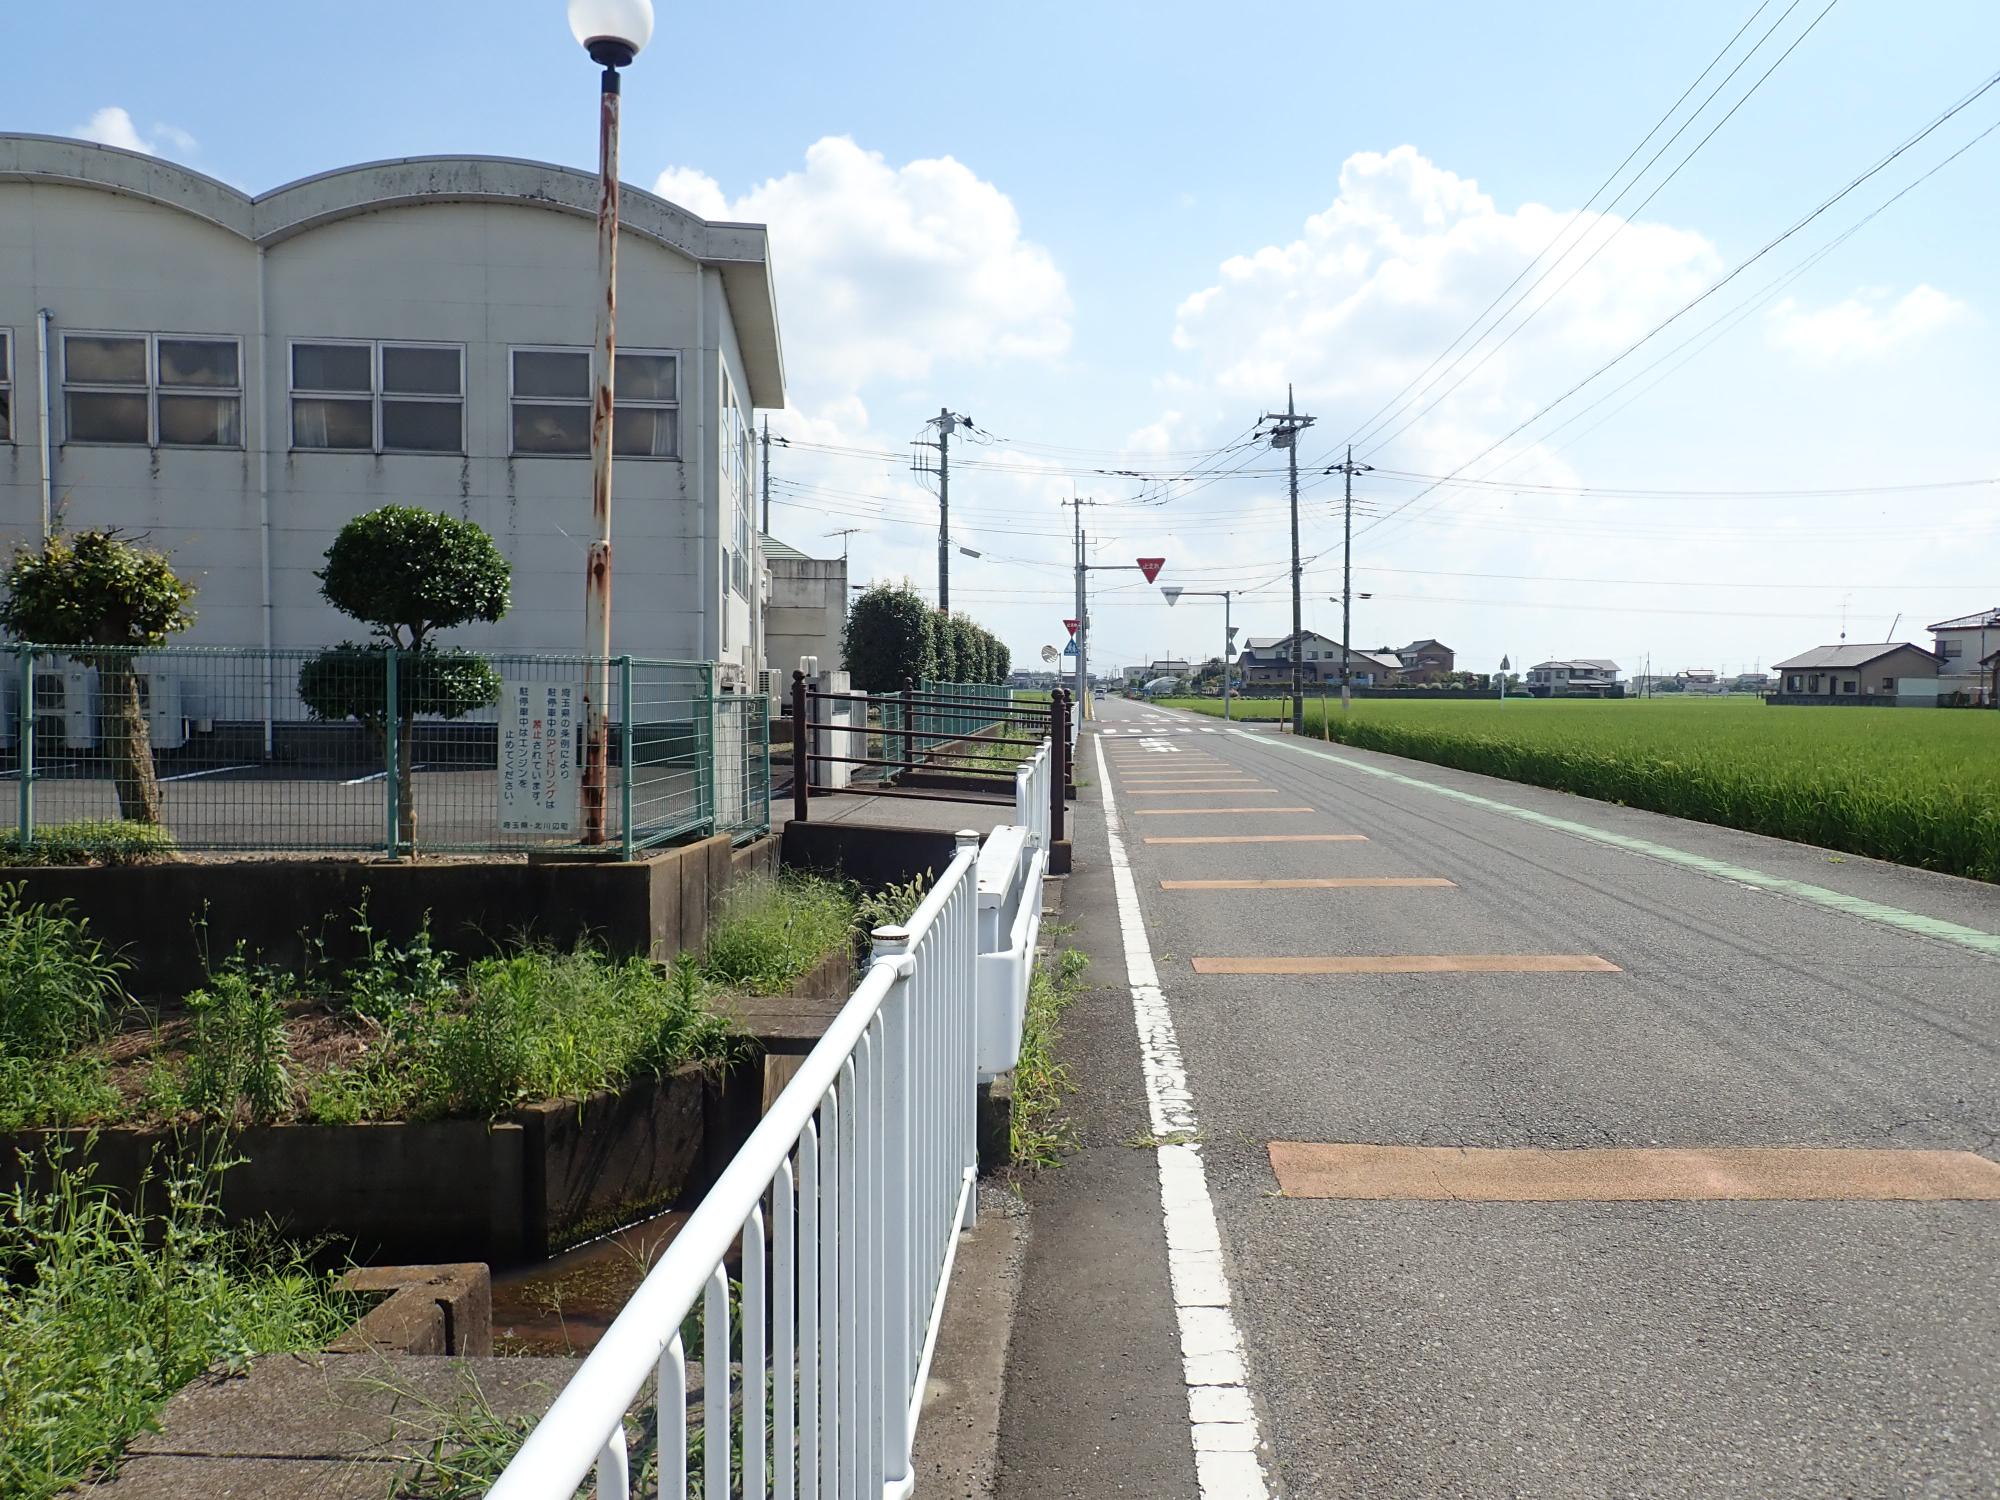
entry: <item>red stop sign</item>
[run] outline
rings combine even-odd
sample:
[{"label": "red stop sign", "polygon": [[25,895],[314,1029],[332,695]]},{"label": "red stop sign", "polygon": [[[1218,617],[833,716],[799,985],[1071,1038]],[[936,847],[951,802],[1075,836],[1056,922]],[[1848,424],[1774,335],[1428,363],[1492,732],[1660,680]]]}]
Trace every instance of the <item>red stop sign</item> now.
[{"label": "red stop sign", "polygon": [[1161,557],[1142,557],[1137,559],[1137,564],[1145,579],[1149,583],[1154,581],[1164,566],[1165,559]]}]

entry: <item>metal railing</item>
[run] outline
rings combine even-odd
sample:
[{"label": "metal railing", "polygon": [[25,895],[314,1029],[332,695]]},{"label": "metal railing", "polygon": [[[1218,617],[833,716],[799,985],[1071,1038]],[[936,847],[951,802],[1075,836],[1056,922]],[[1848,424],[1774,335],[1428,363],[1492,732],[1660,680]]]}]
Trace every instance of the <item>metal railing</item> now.
[{"label": "metal railing", "polygon": [[[490,853],[585,845],[581,754],[584,690],[596,680],[598,661],[584,656],[374,649],[66,648],[12,645],[0,676],[0,778],[16,781],[15,837],[25,845],[57,826],[121,819],[158,824],[184,850]],[[621,657],[611,660],[611,753],[600,840],[624,853],[711,830],[749,836],[769,827],[768,701],[717,692],[711,664]]]},{"label": "metal railing", "polygon": [[[978,840],[961,833],[954,858],[904,927],[876,929],[871,965],[839,1015],[495,1484],[488,1500],[567,1500],[594,1471],[598,1497],[629,1496],[634,1466],[626,1418],[651,1385],[653,1433],[660,1497],[688,1496],[691,1446],[699,1446],[702,1494],[832,1500],[911,1494],[911,1446],[960,1231],[974,1220]],[[691,1409],[686,1321],[697,1309],[701,1346],[698,1414]],[[730,1263],[737,1264],[741,1296],[732,1297]]]}]

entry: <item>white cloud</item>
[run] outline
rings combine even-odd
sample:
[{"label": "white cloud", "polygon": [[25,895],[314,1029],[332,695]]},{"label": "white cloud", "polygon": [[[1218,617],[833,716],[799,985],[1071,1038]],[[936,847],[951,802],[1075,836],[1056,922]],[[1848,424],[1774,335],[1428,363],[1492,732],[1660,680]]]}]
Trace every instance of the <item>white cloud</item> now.
[{"label": "white cloud", "polygon": [[185,130],[169,124],[155,124],[151,138],[142,136],[129,112],[121,106],[106,106],[95,111],[86,122],[74,128],[72,133],[79,138],[108,146],[151,155],[158,155],[169,150],[184,157],[194,154],[198,148],[195,138]]},{"label": "white cloud", "polygon": [[1886,304],[1886,294],[1876,289],[1818,309],[1808,309],[1789,297],[1771,309],[1766,322],[1772,344],[1816,363],[1831,364],[1879,357],[1937,330],[1962,320],[1968,311],[1966,304],[1926,284],[1918,285],[1892,304]]},{"label": "white cloud", "polygon": [[[1276,400],[1289,380],[1322,409],[1336,410],[1351,423],[1370,413],[1426,367],[1564,228],[1568,214],[1533,203],[1505,212],[1471,180],[1437,166],[1411,145],[1355,154],[1341,165],[1338,196],[1291,241],[1235,256],[1221,264],[1216,282],[1188,296],[1177,309],[1172,342],[1200,363],[1200,379],[1231,405]],[[1504,325],[1539,307],[1533,321],[1438,406],[1410,438],[1435,458],[1457,461],[1526,415],[1551,393],[1554,376],[1618,351],[1709,282],[1720,265],[1708,239],[1692,231],[1592,214],[1576,221],[1563,242],[1580,244]],[[1438,396],[1467,367],[1463,366],[1422,399]],[[1532,275],[1504,295],[1503,307],[1533,281]]]},{"label": "white cloud", "polygon": [[941,363],[1057,358],[1069,347],[1071,304],[1063,276],[1046,250],[1026,237],[1010,197],[954,158],[920,159],[897,167],[845,137],[826,137],[808,148],[804,168],[769,180],[732,201],[706,173],[670,167],[656,181],[656,192],[704,216],[769,224],[790,367],[807,400],[850,396],[869,381],[920,381]]}]

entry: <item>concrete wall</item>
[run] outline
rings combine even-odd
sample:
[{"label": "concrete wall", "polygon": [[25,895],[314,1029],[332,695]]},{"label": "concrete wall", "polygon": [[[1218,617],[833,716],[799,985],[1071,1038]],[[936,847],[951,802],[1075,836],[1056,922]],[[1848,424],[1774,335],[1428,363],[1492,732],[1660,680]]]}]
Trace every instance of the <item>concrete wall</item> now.
[{"label": "concrete wall", "polygon": [[765,607],[765,666],[782,673],[787,684],[801,656],[817,656],[822,673],[840,669],[842,657],[842,634],[848,603],[847,561],[774,557],[767,562],[772,585]]},{"label": "concrete wall", "polygon": [[[41,473],[35,433],[37,309],[52,310],[53,497],[65,525],[113,525],[151,537],[200,588],[189,644],[257,644],[264,638],[263,517],[269,510],[270,638],[279,646],[319,646],[358,631],[323,602],[312,574],[341,523],[392,501],[452,512],[485,526],[514,566],[513,610],[502,623],[459,631],[460,642],[493,650],[580,651],[583,547],[591,531],[588,457],[511,456],[510,348],[529,344],[589,348],[596,302],[594,224],[573,205],[580,174],[532,164],[461,161],[356,169],[250,200],[168,164],[39,138],[0,137],[0,322],[13,340],[13,442],[0,444],[0,546],[38,536]],[[759,588],[748,467],[724,474],[723,392],[732,390],[745,431],[756,397],[783,399],[770,373],[776,333],[760,332],[756,369],[748,367],[736,315],[768,318],[743,270],[763,243],[756,226],[713,226],[633,190],[620,247],[620,349],[674,351],[680,358],[679,456],[619,459],[614,466],[614,652],[724,662],[722,687],[760,665],[756,600],[731,585],[730,551],[747,534],[746,587]],[[233,448],[114,446],[67,440],[62,393],[64,331],[225,335],[241,340],[242,446]],[[432,341],[464,350],[463,453],[339,453],[292,448],[289,345],[293,339]]]}]

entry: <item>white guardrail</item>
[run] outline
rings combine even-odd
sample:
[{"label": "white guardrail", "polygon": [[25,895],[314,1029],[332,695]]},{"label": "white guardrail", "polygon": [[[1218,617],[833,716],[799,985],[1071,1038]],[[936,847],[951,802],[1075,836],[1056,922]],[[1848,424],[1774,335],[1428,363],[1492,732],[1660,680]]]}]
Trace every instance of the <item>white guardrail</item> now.
[{"label": "white guardrail", "polygon": [[[1049,747],[1016,774],[1018,826],[997,828],[981,851],[976,835],[961,832],[953,859],[903,928],[877,928],[868,970],[828,1030],[497,1481],[487,1500],[567,1500],[594,1471],[599,1500],[633,1494],[625,1420],[653,1376],[661,1498],[688,1496],[689,1390],[683,1323],[700,1302],[700,1492],[713,1500],[735,1494],[793,1500],[893,1500],[913,1494],[912,1442],[960,1232],[975,1219],[977,1078],[1014,1065],[1040,916],[1042,874],[1047,864]],[[728,1265],[739,1265],[740,1302],[732,1309]]]}]

